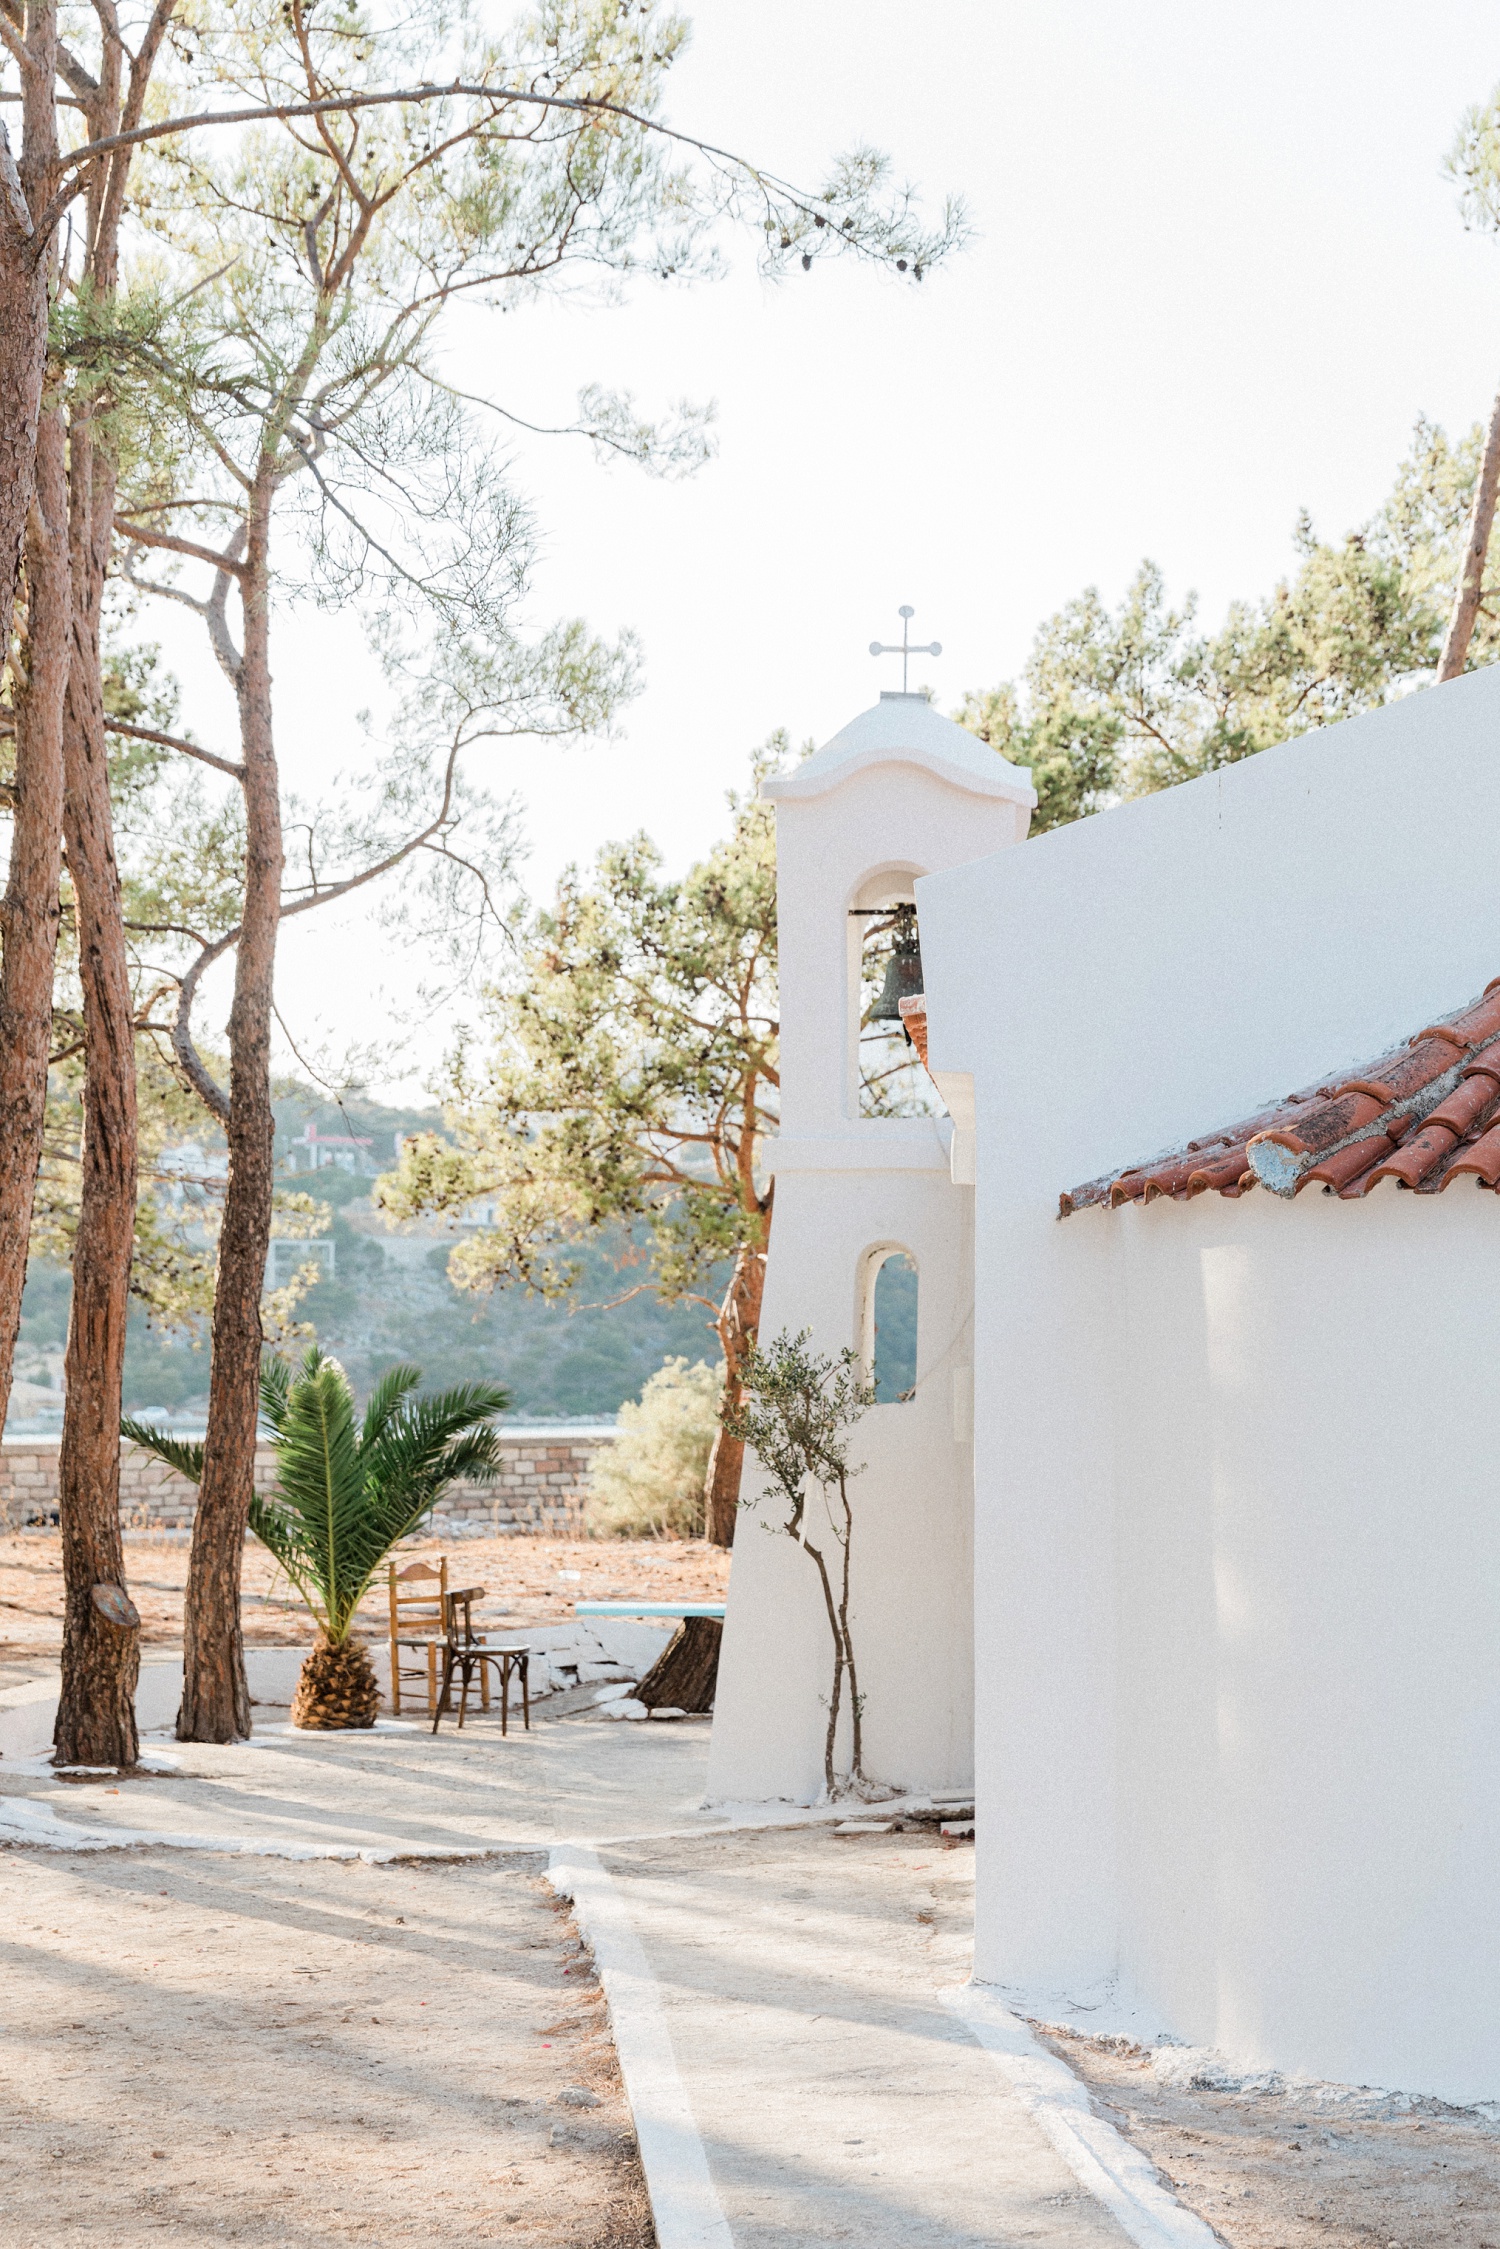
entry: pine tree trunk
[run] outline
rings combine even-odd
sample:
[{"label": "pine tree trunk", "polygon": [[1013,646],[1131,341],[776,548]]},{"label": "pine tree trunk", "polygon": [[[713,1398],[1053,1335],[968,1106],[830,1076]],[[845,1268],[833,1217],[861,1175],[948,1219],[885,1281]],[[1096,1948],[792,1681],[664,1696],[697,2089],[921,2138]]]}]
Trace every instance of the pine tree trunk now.
[{"label": "pine tree trunk", "polygon": [[43,1143],[58,925],[63,803],[63,730],[71,622],[65,439],[61,414],[54,410],[43,415],[38,437],[36,490],[26,548],[26,629],[19,657],[16,708],[16,790],[7,885],[0,909],[0,1146],[6,1153],[0,1169],[0,1423],[8,1410],[36,1183]]},{"label": "pine tree trunk", "polygon": [[114,479],[108,456],[95,453],[88,421],[73,425],[70,466],[70,521],[73,586],[73,634],[64,731],[64,821],[69,871],[76,900],[86,1055],[82,1198],[73,1261],[73,1287],[65,1366],[66,1394],[59,1474],[65,1601],[61,1691],[55,1738],[58,1762],[133,1765],[137,1754],[134,1696],[139,1663],[138,1629],[128,1622],[119,1513],[120,1412],[136,1198],[136,1094],[133,1012],[112,821],[99,663],[101,613],[113,518]]},{"label": "pine tree trunk", "polygon": [[228,1176],[216,1280],[208,1422],[185,1605],[185,1675],[178,1739],[219,1742],[249,1737],[251,1724],[240,1617],[240,1575],[253,1484],[262,1343],[260,1308],[272,1218],[274,1157],[269,1038],[283,858],[278,777],[273,738],[268,631],[268,541],[271,492],[267,481],[252,494],[243,578],[244,644],[236,686],[239,703],[246,820],[245,894],[229,1028],[231,1067]]},{"label": "pine tree trunk", "polygon": [[1436,674],[1438,684],[1462,675],[1482,599],[1484,577],[1500,488],[1500,393],[1496,396],[1491,413],[1474,496],[1459,588]]},{"label": "pine tree trunk", "polygon": [[[17,165],[7,133],[0,147],[0,620],[8,639],[35,481],[37,444],[46,365],[50,256],[33,223],[55,189],[58,163],[55,86],[57,55],[56,9],[45,0],[34,0],[23,19],[27,64],[20,68],[21,155]],[[0,110],[0,133],[7,113]]]},{"label": "pine tree trunk", "polygon": [[706,1713],[713,1705],[723,1626],[720,1618],[690,1617],[682,1619],[676,1634],[635,1690],[636,1698],[651,1708],[678,1708],[689,1713]]},{"label": "pine tree trunk", "polygon": [[[764,1288],[770,1211],[767,1201],[761,1248],[742,1247],[737,1256],[716,1326],[724,1358],[724,1380],[720,1406],[721,1415],[739,1410],[743,1394],[742,1371],[746,1353],[757,1337]],[[721,1425],[715,1436],[705,1480],[705,1535],[709,1542],[725,1548],[733,1545],[743,1465],[744,1443]]]}]

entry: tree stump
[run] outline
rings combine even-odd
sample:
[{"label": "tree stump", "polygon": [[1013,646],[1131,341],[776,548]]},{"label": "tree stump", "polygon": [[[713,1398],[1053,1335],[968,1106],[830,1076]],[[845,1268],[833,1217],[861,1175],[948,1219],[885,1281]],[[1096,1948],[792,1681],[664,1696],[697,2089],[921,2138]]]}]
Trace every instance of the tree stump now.
[{"label": "tree stump", "polygon": [[690,1713],[706,1713],[713,1704],[723,1624],[719,1618],[685,1617],[671,1641],[634,1692],[637,1699],[651,1708],[677,1708]]}]

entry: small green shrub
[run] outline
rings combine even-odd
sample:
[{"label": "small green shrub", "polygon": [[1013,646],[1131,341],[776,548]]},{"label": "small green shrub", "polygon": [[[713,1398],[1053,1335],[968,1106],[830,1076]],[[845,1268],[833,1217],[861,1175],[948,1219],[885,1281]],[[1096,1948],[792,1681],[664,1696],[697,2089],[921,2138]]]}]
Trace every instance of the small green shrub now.
[{"label": "small green shrub", "polygon": [[595,1452],[585,1513],[586,1528],[594,1537],[700,1536],[703,1530],[705,1474],[716,1431],[721,1381],[719,1371],[702,1362],[692,1365],[681,1357],[669,1359],[645,1384],[639,1403],[627,1403],[620,1408],[618,1437]]}]

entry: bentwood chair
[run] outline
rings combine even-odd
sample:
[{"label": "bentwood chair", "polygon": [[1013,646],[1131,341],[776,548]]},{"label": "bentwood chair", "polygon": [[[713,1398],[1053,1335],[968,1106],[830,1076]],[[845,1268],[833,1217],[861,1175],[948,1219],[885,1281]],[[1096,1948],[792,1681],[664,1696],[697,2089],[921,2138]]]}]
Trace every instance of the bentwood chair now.
[{"label": "bentwood chair", "polygon": [[512,1678],[519,1678],[524,1729],[529,1732],[529,1658],[532,1651],[528,1646],[510,1643],[491,1643],[485,1635],[473,1632],[472,1601],[484,1597],[485,1587],[459,1589],[447,1597],[448,1630],[443,1655],[442,1683],[434,1710],[432,1732],[437,1733],[442,1714],[451,1708],[451,1689],[455,1671],[462,1680],[457,1724],[462,1730],[472,1678],[478,1673],[482,1708],[490,1708],[489,1666],[495,1665],[500,1677],[502,1737],[507,1735]]}]

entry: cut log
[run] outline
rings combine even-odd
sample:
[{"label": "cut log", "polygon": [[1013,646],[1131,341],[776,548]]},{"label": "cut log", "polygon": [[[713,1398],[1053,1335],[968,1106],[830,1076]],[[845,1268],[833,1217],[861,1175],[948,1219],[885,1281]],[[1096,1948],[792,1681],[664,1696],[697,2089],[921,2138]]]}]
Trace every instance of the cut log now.
[{"label": "cut log", "polygon": [[670,1643],[635,1691],[635,1697],[649,1708],[674,1706],[688,1713],[706,1713],[713,1704],[723,1624],[719,1618],[685,1617]]}]

